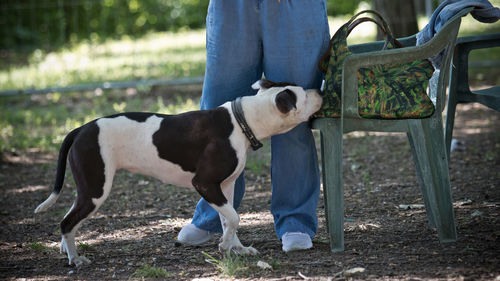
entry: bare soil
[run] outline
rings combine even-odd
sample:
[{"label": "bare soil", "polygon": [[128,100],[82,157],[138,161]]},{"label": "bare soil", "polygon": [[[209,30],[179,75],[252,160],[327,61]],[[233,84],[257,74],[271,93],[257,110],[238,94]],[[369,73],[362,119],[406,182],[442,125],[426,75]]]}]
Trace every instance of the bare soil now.
[{"label": "bare soil", "polygon": [[[189,280],[197,278],[217,279],[274,280],[334,280],[338,279],[421,280],[500,280],[500,125],[500,114],[478,105],[463,105],[458,108],[455,136],[464,143],[463,150],[452,152],[450,170],[458,237],[455,243],[440,244],[435,230],[428,226],[425,209],[401,209],[400,204],[423,204],[406,136],[401,134],[378,134],[352,133],[345,136],[344,163],[345,198],[345,252],[331,253],[326,231],[323,200],[318,206],[319,232],[313,241],[313,249],[285,254],[274,231],[273,220],[269,210],[271,192],[268,166],[269,148],[251,156],[265,164],[263,169],[250,169],[246,171],[247,193],[239,212],[241,216],[240,238],[244,244],[251,244],[261,252],[258,256],[245,259],[247,266],[230,278],[207,261],[203,251],[221,260],[217,249],[218,237],[203,246],[184,246],[176,242],[176,235],[183,225],[189,222],[199,195],[191,190],[165,185],[153,178],[122,172],[117,176],[111,195],[97,214],[83,225],[77,237],[80,252],[92,260],[92,264],[77,269],[67,264],[67,257],[59,253],[60,234],[58,224],[73,202],[75,190],[69,170],[61,197],[54,206],[45,213],[35,215],[32,210],[50,194],[55,174],[56,154],[41,153],[35,149],[20,153],[5,153],[0,164],[0,280],[126,280],[139,268],[148,265],[162,268],[169,272],[168,280]],[[365,268],[364,272],[349,276],[346,271],[356,267]],[[271,264],[274,269],[263,269],[256,266],[258,260]]]}]

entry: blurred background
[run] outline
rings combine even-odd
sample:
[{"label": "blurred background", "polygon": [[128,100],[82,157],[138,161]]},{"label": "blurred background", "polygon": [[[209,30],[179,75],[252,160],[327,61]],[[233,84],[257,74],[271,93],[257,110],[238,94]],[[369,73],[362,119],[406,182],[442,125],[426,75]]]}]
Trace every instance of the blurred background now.
[{"label": "blurred background", "polygon": [[[12,93],[50,87],[66,87],[90,83],[117,82],[154,79],[193,78],[203,76],[205,56],[204,44],[204,29],[208,0],[9,0],[1,0],[0,8],[0,91]],[[327,8],[331,21],[331,34],[357,10],[371,8],[381,11],[389,21],[394,33],[399,37],[415,34],[426,22],[433,9],[438,5],[438,1],[426,0],[401,1],[397,0],[350,1],[336,0],[327,0]],[[487,25],[481,24],[471,18],[466,20],[462,26],[461,35],[500,31],[500,24]],[[373,24],[363,24],[362,31],[353,34],[353,43],[373,40],[376,32]],[[479,80],[498,77],[498,73],[490,77],[474,77]],[[493,0],[493,4],[499,6],[499,0]]]},{"label": "blurred background", "polygon": [[[164,100],[165,96],[156,98],[145,106],[143,98],[148,94],[154,93],[155,87],[173,85],[198,85],[202,83],[205,67],[205,19],[209,0],[1,0],[0,5],[0,151],[36,146],[44,148],[60,142],[63,133],[92,117],[127,110],[174,112],[198,108],[197,97],[200,93],[200,89],[184,92],[178,89],[173,100]],[[372,8],[380,11],[386,16],[396,36],[401,37],[414,34],[426,24],[430,15],[439,3],[432,0],[413,0],[409,1],[393,0],[327,0],[331,35],[357,11]],[[500,48],[493,48],[486,51],[474,51],[470,61],[472,86],[500,84]],[[459,36],[500,32],[500,23],[490,24],[479,23],[470,16],[464,17]],[[349,36],[349,44],[373,41],[377,35],[376,27],[370,23],[363,23]],[[82,116],[71,119],[62,126],[59,119],[67,119],[63,113],[57,114],[59,106],[63,112],[70,110],[82,110]],[[67,100],[61,100],[62,96],[75,102],[77,98],[88,97],[88,108],[81,105],[70,108]],[[45,108],[40,112],[25,106],[43,100]],[[41,142],[24,143],[22,135],[33,135],[30,140],[41,138]],[[500,0],[490,0],[494,6],[500,6]],[[138,97],[133,101],[121,99],[125,97]],[[99,101],[99,97],[104,94],[108,100]],[[23,128],[21,134],[16,133],[16,127]],[[44,133],[41,127],[53,128]],[[171,105],[183,102],[181,108]],[[110,100],[114,93],[117,100]]]}]

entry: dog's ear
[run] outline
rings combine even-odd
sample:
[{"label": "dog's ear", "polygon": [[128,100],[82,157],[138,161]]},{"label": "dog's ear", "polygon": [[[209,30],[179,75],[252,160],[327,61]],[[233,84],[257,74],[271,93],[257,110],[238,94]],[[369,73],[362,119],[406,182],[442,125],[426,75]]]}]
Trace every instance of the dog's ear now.
[{"label": "dog's ear", "polygon": [[297,98],[294,92],[288,89],[285,89],[285,90],[277,94],[275,100],[276,105],[279,111],[283,113],[283,114],[287,114],[292,109],[296,110],[296,104]]},{"label": "dog's ear", "polygon": [[281,87],[292,86],[296,86],[296,84],[287,82],[275,82],[270,80],[264,79],[263,79],[256,81],[252,86],[252,88],[256,90],[263,89],[268,89],[274,87]]},{"label": "dog's ear", "polygon": [[262,89],[264,90],[270,88],[269,81],[265,79],[260,79],[262,80],[257,80],[253,85],[252,83],[252,87],[254,90],[258,90]]}]

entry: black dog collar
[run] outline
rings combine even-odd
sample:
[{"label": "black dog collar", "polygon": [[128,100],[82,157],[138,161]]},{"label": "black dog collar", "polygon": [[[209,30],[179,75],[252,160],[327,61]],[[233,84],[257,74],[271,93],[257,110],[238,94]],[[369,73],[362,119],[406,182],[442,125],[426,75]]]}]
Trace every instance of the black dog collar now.
[{"label": "black dog collar", "polygon": [[247,123],[244,115],[241,103],[241,99],[239,96],[237,99],[232,102],[231,103],[231,108],[236,119],[243,132],[249,141],[253,150],[256,150],[262,147],[263,145],[255,136],[250,128]]}]

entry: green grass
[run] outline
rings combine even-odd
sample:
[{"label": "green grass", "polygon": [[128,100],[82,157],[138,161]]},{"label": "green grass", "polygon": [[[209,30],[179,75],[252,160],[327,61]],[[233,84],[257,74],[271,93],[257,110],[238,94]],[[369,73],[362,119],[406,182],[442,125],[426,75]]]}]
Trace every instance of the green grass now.
[{"label": "green grass", "polygon": [[222,259],[218,259],[207,253],[202,250],[202,254],[206,257],[205,261],[213,265],[220,273],[223,276],[232,278],[237,277],[253,276],[255,272],[266,270],[279,270],[281,267],[281,262],[277,259],[271,259],[268,264],[271,266],[271,269],[264,269],[257,266],[259,258],[255,256],[246,256],[238,255],[230,253],[226,254]]},{"label": "green grass", "polygon": [[265,140],[261,142],[263,143],[263,147],[257,152],[250,150],[249,151],[246,163],[245,169],[249,170],[256,175],[267,174],[269,171],[271,155],[271,148],[269,140]]},{"label": "green grass", "polygon": [[161,278],[172,277],[174,274],[165,270],[165,269],[158,267],[153,266],[146,264],[142,267],[137,269],[130,277],[130,279],[134,279],[153,278]]},{"label": "green grass", "polygon": [[[39,49],[29,53],[13,53],[8,56],[16,58],[16,62],[0,62],[0,90],[6,90],[35,88],[39,89],[54,86],[68,86],[78,84],[125,81],[145,79],[167,79],[183,77],[198,77],[204,74],[206,58],[205,43],[205,29],[190,31],[185,31],[181,33],[163,32],[154,32],[137,39],[124,38],[120,40],[110,39],[103,43],[90,41],[77,43],[54,52],[47,52]],[[496,32],[500,32],[500,26],[496,24],[486,24],[478,22],[469,15],[463,19],[459,36]],[[376,29],[374,24],[365,23],[357,27],[348,38],[349,44],[354,44],[374,41]],[[329,18],[330,30],[332,34],[344,23],[348,20],[350,16],[340,16],[333,18]],[[487,58],[500,58],[500,50],[488,51]],[[420,29],[429,21],[422,16],[419,20]],[[500,0],[492,0],[493,4],[499,6]],[[9,133],[7,128],[2,134]]]},{"label": "green grass", "polygon": [[268,159],[263,159],[256,157],[248,157],[246,164],[245,169],[249,169],[253,174],[259,175],[268,172],[269,168],[269,163]]},{"label": "green grass", "polygon": [[[169,114],[175,114],[199,108],[199,101],[195,99],[177,97],[172,99],[141,92],[135,94],[131,96],[126,96],[123,91],[105,90],[101,95],[93,92],[78,93],[54,94],[12,97],[0,97],[0,151],[23,151],[35,148],[41,151],[53,152],[58,150],[60,144],[66,135],[73,129],[99,117],[126,111],[145,111]],[[174,98],[177,93],[170,93]]]},{"label": "green grass", "polygon": [[[29,53],[9,53],[9,57],[16,58],[16,62],[0,62],[0,91],[8,90],[34,88],[39,89],[56,86],[61,87],[79,84],[125,81],[145,79],[168,79],[184,77],[196,77],[203,76],[206,62],[205,37],[205,29],[180,32],[154,32],[135,40],[125,37],[120,40],[110,39],[103,43],[95,41],[77,43],[53,52],[47,52],[39,49]],[[373,40],[375,28],[369,25],[362,25],[360,29],[355,31],[349,38],[350,42],[359,43]],[[349,17],[336,17],[329,20],[332,32],[338,28]]]},{"label": "green grass", "polygon": [[41,251],[41,252],[45,251],[50,250],[50,247],[48,247],[42,244],[37,242],[33,242],[28,245],[29,248],[36,251]]},{"label": "green grass", "polygon": [[[52,86],[64,86],[87,83],[150,79],[165,79],[183,77],[195,77],[203,75],[205,64],[205,39],[204,30],[197,30],[180,33],[160,32],[150,34],[136,40],[129,39],[115,40],[109,40],[105,43],[91,42],[79,43],[55,52],[47,53],[41,50],[37,50],[29,54],[24,54],[25,58],[19,60],[27,62],[14,65],[6,65],[0,62],[0,90],[6,90],[30,88],[44,88]],[[16,57],[22,57],[19,53]]]},{"label": "green grass", "polygon": [[[48,53],[38,50],[28,54],[15,54],[19,62],[9,64],[0,61],[0,90],[30,88],[42,88],[50,86],[64,86],[82,83],[158,78],[166,79],[178,77],[194,77],[203,75],[205,64],[205,30],[196,30],[179,33],[159,32],[149,34],[138,39],[109,40],[103,43],[93,42],[78,43],[58,51]],[[149,87],[144,87],[131,94],[126,91],[112,90],[90,92],[55,93],[43,95],[0,97],[0,153],[6,151],[24,151],[32,149],[51,152],[57,151],[65,135],[71,130],[98,117],[125,111],[147,111],[174,114],[199,108],[199,101],[175,93],[166,100],[164,95],[152,95]],[[500,25],[479,23],[470,16],[463,18],[460,36],[500,31]],[[481,69],[472,69],[471,77],[473,85],[500,84],[500,68]],[[370,24],[362,24],[349,36],[349,44],[374,41],[375,27]],[[500,47],[487,50],[475,51],[471,53],[471,61],[500,60]],[[259,173],[267,169],[268,159],[249,158],[249,167],[253,172]],[[335,32],[340,25],[348,20],[347,16],[329,19],[331,33]],[[420,26],[425,25],[427,19],[420,19]],[[493,4],[499,6],[500,0],[493,0]]]},{"label": "green grass", "polygon": [[79,243],[77,247],[79,251],[93,251],[96,249],[91,245],[83,243]]},{"label": "green grass", "polygon": [[223,258],[219,260],[209,254],[205,252],[201,253],[207,257],[206,261],[211,264],[215,266],[216,268],[222,275],[230,277],[236,277],[240,272],[249,270],[249,265],[248,258],[243,256],[238,255],[228,254]]}]

